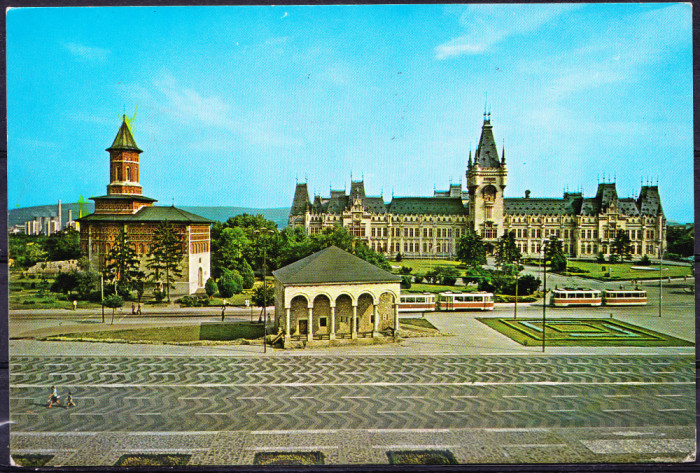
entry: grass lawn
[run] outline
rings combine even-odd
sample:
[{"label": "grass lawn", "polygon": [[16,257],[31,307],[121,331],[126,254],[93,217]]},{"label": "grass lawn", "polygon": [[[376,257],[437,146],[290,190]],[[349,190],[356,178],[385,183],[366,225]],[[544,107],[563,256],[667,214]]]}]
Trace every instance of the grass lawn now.
[{"label": "grass lawn", "polygon": [[401,266],[404,266],[412,268],[412,274],[419,273],[425,273],[439,266],[457,266],[461,264],[459,261],[445,260],[411,259],[402,259],[402,261],[389,261],[393,272],[398,273]]},{"label": "grass lawn", "polygon": [[418,283],[412,284],[410,289],[402,290],[402,293],[421,293],[426,292],[438,294],[438,293],[443,292],[449,291],[454,292],[471,292],[476,291],[476,288],[472,286],[453,286],[432,284]]},{"label": "grass lawn", "polygon": [[400,451],[387,451],[386,453],[390,464],[397,465],[451,465],[458,464],[453,454],[448,450],[402,450]]},{"label": "grass lawn", "polygon": [[40,454],[18,454],[16,455],[12,455],[12,458],[16,464],[16,465],[27,468],[31,468],[42,467],[52,459],[54,455]]},{"label": "grass lawn", "polygon": [[300,451],[302,452],[257,452],[254,457],[254,465],[294,465],[298,466],[311,465],[324,465],[324,454],[318,451],[306,452]]},{"label": "grass lawn", "polygon": [[121,467],[143,467],[172,466],[185,466],[189,461],[192,455],[186,454],[126,454],[121,456],[114,466]]},{"label": "grass lawn", "polygon": [[262,324],[240,323],[225,323],[210,322],[199,325],[193,325],[169,327],[162,327],[84,332],[79,332],[47,337],[48,340],[58,338],[62,340],[69,339],[74,339],[98,341],[111,340],[121,340],[129,342],[189,342],[246,339],[254,339],[263,337],[263,329]]},{"label": "grass lawn", "polygon": [[[573,318],[563,319],[547,319],[544,332],[545,336],[545,345],[554,346],[644,346],[648,347],[665,346],[693,346],[693,343],[628,323],[612,319],[599,319]],[[542,345],[542,318],[515,319],[509,318],[479,317],[478,320],[524,346]]]},{"label": "grass lawn", "polygon": [[[658,279],[659,275],[659,269],[658,265],[652,265],[647,267],[655,270],[648,270],[632,269],[633,266],[638,267],[642,267],[635,263],[620,263],[614,264],[606,263],[600,264],[595,262],[583,261],[569,261],[568,266],[573,266],[589,272],[585,273],[567,273],[567,275],[598,279],[610,280],[621,279],[625,280],[638,279]],[[691,269],[689,266],[669,266],[663,265],[662,270],[663,277],[675,277],[692,276]],[[610,270],[610,279],[603,276]]]},{"label": "grass lawn", "polygon": [[399,320],[400,324],[417,327],[425,329],[439,330],[435,326],[430,323],[427,319],[421,318],[400,318]]}]

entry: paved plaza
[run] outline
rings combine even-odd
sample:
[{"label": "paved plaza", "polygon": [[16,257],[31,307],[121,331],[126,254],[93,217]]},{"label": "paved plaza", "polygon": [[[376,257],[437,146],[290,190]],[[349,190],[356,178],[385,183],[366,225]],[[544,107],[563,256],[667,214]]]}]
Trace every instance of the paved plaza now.
[{"label": "paved plaza", "polygon": [[[405,339],[400,343],[372,346],[263,351],[260,345],[191,346],[62,342],[44,342],[31,339],[31,334],[73,327],[103,326],[81,312],[70,316],[18,314],[10,320],[11,453],[53,455],[48,465],[113,465],[125,453],[180,453],[191,455],[188,465],[252,464],[257,452],[321,451],[327,464],[388,464],[388,450],[449,450],[460,463],[579,462],[677,462],[695,459],[695,347],[546,347],[524,347],[476,320],[483,313],[429,314],[425,316],[446,335]],[[694,337],[693,296],[670,289],[664,300],[667,311],[661,319],[654,314],[653,299],[644,310],[615,309],[614,318],[692,341]],[[123,317],[114,327],[214,321],[215,314],[182,314],[173,317],[163,313],[156,319]],[[50,385],[55,384],[63,398],[72,390],[76,408],[45,408]],[[548,317],[568,316],[609,317],[607,309],[548,310]],[[541,315],[541,304],[518,307],[518,317]],[[491,316],[507,317],[514,307],[500,304]]]}]

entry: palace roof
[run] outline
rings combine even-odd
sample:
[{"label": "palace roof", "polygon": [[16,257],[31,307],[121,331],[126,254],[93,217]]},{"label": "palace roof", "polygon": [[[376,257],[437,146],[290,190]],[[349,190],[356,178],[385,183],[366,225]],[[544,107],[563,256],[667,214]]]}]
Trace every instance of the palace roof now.
[{"label": "palace roof", "polygon": [[335,246],[331,246],[277,270],[272,273],[282,284],[289,285],[305,284],[350,283],[377,283],[388,282],[395,283],[401,281],[401,276],[390,273],[359,258]]},{"label": "palace roof", "polygon": [[500,168],[501,166],[492,129],[493,128],[490,122],[490,113],[487,117],[485,114],[482,132],[475,156],[474,164],[478,164],[480,167],[493,168]]},{"label": "palace roof", "polygon": [[388,207],[390,214],[418,214],[441,215],[466,215],[469,211],[464,205],[460,197],[394,197]]},{"label": "palace roof", "polygon": [[214,223],[210,220],[205,218],[177,208],[173,206],[169,207],[159,206],[151,206],[147,207],[143,207],[134,214],[91,214],[77,220],[83,222],[156,222],[167,221],[173,223],[194,223],[209,224]]}]

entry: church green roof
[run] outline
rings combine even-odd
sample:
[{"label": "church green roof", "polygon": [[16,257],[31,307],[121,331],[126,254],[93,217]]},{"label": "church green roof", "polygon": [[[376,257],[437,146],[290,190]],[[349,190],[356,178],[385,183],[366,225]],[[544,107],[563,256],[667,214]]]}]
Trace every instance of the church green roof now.
[{"label": "church green roof", "polygon": [[289,285],[348,283],[399,283],[402,278],[398,275],[392,274],[357,257],[335,246],[331,246],[277,270],[272,273],[282,284]]},{"label": "church green roof", "polygon": [[112,145],[106,151],[121,150],[126,150],[135,151],[140,154],[142,151],[136,144],[131,132],[126,122],[125,116],[123,116],[123,121],[119,130]]},{"label": "church green roof", "polygon": [[211,220],[175,207],[151,206],[142,208],[134,214],[97,214],[93,213],[77,220],[81,222],[121,222],[125,223],[136,222],[156,222],[167,221],[173,223],[191,223],[212,224]]}]

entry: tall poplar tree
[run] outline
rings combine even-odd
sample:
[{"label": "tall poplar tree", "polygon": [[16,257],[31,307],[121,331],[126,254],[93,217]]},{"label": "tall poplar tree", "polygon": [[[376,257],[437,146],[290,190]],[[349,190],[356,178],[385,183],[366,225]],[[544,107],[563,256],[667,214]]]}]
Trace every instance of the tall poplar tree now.
[{"label": "tall poplar tree", "polygon": [[166,288],[167,299],[170,303],[170,288],[174,287],[174,283],[177,279],[182,277],[182,260],[184,253],[182,236],[178,233],[170,222],[161,222],[156,229],[151,243],[151,247],[148,257],[147,266],[151,272],[150,276],[153,281],[163,283]]},{"label": "tall poplar tree", "polygon": [[521,251],[517,246],[515,240],[515,234],[514,230],[509,232],[504,232],[504,234],[498,241],[496,252],[496,262],[501,266],[521,260]]},{"label": "tall poplar tree", "polygon": [[462,237],[460,239],[457,244],[457,256],[458,260],[472,267],[480,266],[486,263],[486,249],[482,237],[473,231],[469,231]]}]

